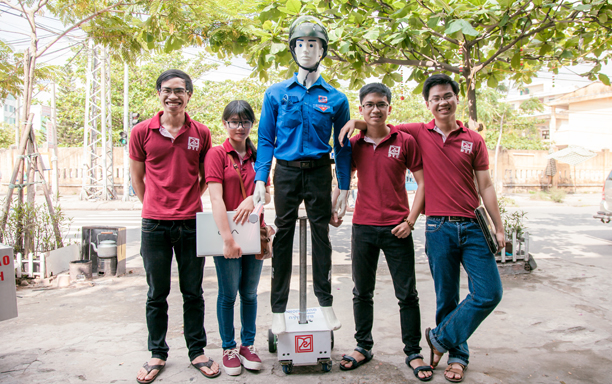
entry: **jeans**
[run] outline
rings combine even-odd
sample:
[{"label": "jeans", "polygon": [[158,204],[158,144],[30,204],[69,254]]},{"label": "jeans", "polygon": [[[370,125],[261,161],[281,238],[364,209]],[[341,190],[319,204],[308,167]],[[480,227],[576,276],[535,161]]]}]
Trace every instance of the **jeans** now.
[{"label": "jeans", "polygon": [[277,164],[275,168],[274,177],[275,192],[274,197],[276,216],[275,223],[278,229],[273,242],[271,300],[272,313],[285,313],[288,299],[292,269],[293,242],[299,205],[304,202],[311,230],[313,287],[320,306],[331,306],[333,299],[331,292],[331,255],[332,251],[329,235],[329,222],[331,218],[331,187],[332,175],[330,165],[312,169],[303,169],[285,166]]},{"label": "jeans", "polygon": [[162,220],[142,219],[141,250],[147,281],[149,287],[146,304],[146,318],[149,335],[148,340],[148,348],[154,358],[167,359],[169,348],[165,340],[168,326],[168,304],[166,299],[170,292],[172,257],[175,253],[179,276],[179,285],[183,300],[183,312],[184,334],[191,361],[202,354],[207,342],[204,326],[204,304],[202,284],[204,263],[205,259],[196,256],[196,226],[195,219],[189,220]]},{"label": "jeans", "polygon": [[412,234],[401,240],[390,232],[396,226],[374,226],[353,224],[351,245],[352,277],[354,282],[353,297],[353,303],[354,317],[356,329],[355,338],[359,347],[369,350],[373,347],[372,331],[374,310],[373,305],[373,299],[379,255],[383,251],[390,271],[396,296],[400,310],[400,320],[402,340],[404,344],[404,353],[412,360],[418,357],[422,358],[420,344],[421,334],[420,311],[418,295],[416,288],[414,248]]},{"label": "jeans", "polygon": [[222,256],[214,256],[218,283],[217,314],[223,349],[233,349],[237,346],[234,337],[234,306],[238,292],[240,292],[241,340],[242,345],[247,346],[253,345],[256,332],[257,302],[257,289],[264,260],[257,260],[255,255],[244,255],[240,258],[234,259],[227,259]]},{"label": "jeans", "polygon": [[[460,222],[449,222],[447,218],[428,217],[426,223],[426,244],[425,248],[434,282],[437,302],[436,315],[437,327],[431,331],[430,338],[435,348],[441,352],[449,352],[449,363],[457,362],[467,366],[469,359],[468,339],[481,323],[494,309],[502,298],[502,286],[495,258],[489,249],[481,229],[475,220]],[[460,284],[460,265],[462,265],[468,276],[469,293],[463,301],[459,302]]]}]

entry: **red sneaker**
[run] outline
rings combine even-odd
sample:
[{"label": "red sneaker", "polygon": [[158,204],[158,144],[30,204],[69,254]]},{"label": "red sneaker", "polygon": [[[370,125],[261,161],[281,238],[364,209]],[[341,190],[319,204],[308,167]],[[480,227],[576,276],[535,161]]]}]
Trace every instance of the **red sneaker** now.
[{"label": "red sneaker", "polygon": [[241,345],[239,352],[239,357],[242,364],[246,369],[251,370],[260,370],[262,367],[262,363],[260,359],[254,346],[253,345],[249,346],[245,346]]},{"label": "red sneaker", "polygon": [[239,357],[239,351],[238,347],[233,349],[227,349],[223,351],[223,358],[222,365],[227,375],[240,375],[242,371],[241,360]]}]

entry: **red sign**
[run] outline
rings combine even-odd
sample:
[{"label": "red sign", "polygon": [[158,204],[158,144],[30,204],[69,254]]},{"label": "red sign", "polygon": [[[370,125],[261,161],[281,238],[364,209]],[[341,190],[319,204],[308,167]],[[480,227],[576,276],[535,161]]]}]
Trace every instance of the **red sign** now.
[{"label": "red sign", "polygon": [[313,336],[311,335],[296,335],[295,338],[295,345],[296,353],[302,353],[313,352]]},{"label": "red sign", "polygon": [[321,103],[327,103],[327,97],[325,96],[318,96],[318,102]]}]

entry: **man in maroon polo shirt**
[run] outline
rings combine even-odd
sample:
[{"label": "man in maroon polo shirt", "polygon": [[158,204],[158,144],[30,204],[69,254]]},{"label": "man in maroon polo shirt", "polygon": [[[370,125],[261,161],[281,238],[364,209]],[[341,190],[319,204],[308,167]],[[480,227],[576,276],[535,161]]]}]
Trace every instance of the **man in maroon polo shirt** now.
[{"label": "man in maroon polo shirt", "polygon": [[[399,124],[396,128],[413,135],[422,152],[424,179],[427,184],[425,197],[426,229],[426,252],[434,281],[437,301],[436,318],[437,327],[433,329],[426,328],[426,337],[431,349],[431,364],[435,369],[444,353],[449,352],[448,366],[444,374],[447,380],[453,382],[462,381],[469,361],[468,339],[481,323],[494,309],[501,300],[503,290],[495,258],[489,249],[483,233],[476,221],[474,211],[479,205],[479,193],[495,227],[499,248],[505,244],[504,230],[499,211],[495,192],[488,170],[488,153],[483,138],[476,132],[468,129],[455,118],[458,100],[459,85],[447,75],[437,74],[428,78],[423,85],[423,95],[428,109],[432,112],[435,119],[428,123]],[[462,264],[469,278],[469,295],[459,303],[460,270]],[[343,139],[343,133],[351,133],[353,128],[366,129],[366,123],[352,120],[343,129],[339,141]]]},{"label": "man in maroon polo shirt", "polygon": [[[420,311],[416,287],[414,250],[412,230],[424,203],[423,176],[421,156],[414,138],[385,123],[391,109],[391,90],[380,82],[365,85],[360,91],[360,111],[367,125],[367,131],[351,138],[353,173],[357,171],[359,192],[353,215],[351,249],[353,289],[353,305],[357,346],[351,354],[343,356],[340,366],[341,370],[351,370],[371,360],[373,347],[372,328],[374,319],[373,300],[379,254],[383,250],[392,277],[395,294],[399,301],[401,333],[407,362],[418,379],[430,380],[432,368],[424,363],[421,348]],[[412,170],[418,185],[413,208],[410,211],[405,184],[406,169]],[[332,202],[340,192],[336,189]]]},{"label": "man in maroon polo shirt", "polygon": [[130,140],[130,149],[132,185],[139,199],[143,203],[142,216],[141,252],[149,288],[146,305],[146,316],[148,331],[148,348],[151,352],[151,359],[138,371],[137,378],[138,383],[149,383],[155,380],[165,366],[169,348],[165,340],[168,326],[168,308],[167,297],[170,291],[172,256],[175,254],[179,277],[179,285],[183,299],[183,316],[184,334],[191,363],[205,376],[215,377],[220,374],[219,365],[204,355],[206,336],[204,328],[204,305],[202,285],[204,260],[196,256],[196,213],[202,211],[201,196],[206,187],[204,175],[204,158],[211,145],[211,134],[206,126],[190,119],[185,110],[193,92],[193,85],[189,76],[181,70],[167,70],[159,76],[156,83],[157,92],[163,111],[133,128]]}]

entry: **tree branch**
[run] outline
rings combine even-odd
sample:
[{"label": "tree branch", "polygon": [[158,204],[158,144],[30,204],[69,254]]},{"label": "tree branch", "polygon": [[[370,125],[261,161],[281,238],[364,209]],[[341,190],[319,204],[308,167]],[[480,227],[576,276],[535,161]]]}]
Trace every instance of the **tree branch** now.
[{"label": "tree branch", "polygon": [[56,38],[44,47],[36,56],[38,58],[47,51],[50,47],[67,34],[73,30],[79,27],[83,24],[92,19],[104,13],[108,12],[117,7],[122,6],[127,4],[125,3],[117,3],[102,10],[98,11],[91,15],[77,22],[68,28],[63,32]]},{"label": "tree branch", "polygon": [[23,13],[23,7],[19,8],[13,5],[9,2],[6,0],[0,0],[0,3],[5,5],[12,9],[17,11],[21,13],[22,11]]},{"label": "tree branch", "polygon": [[455,39],[450,38],[442,34],[441,34],[430,28],[427,25],[421,18],[418,18],[418,19],[423,25],[423,27],[427,29],[433,35],[443,39],[456,45],[459,45],[459,41]]}]

